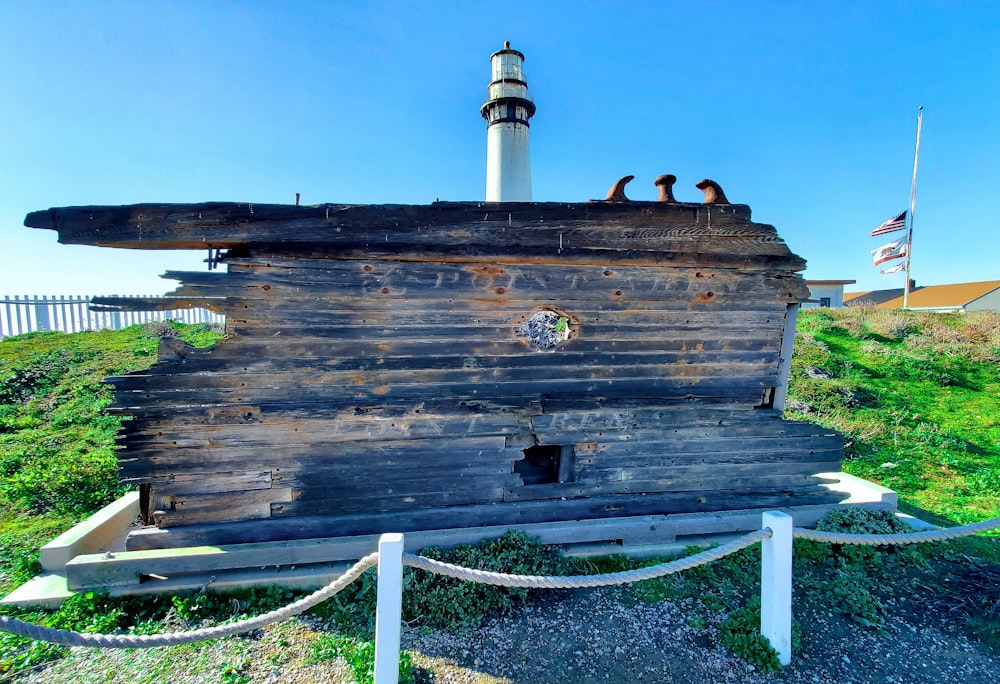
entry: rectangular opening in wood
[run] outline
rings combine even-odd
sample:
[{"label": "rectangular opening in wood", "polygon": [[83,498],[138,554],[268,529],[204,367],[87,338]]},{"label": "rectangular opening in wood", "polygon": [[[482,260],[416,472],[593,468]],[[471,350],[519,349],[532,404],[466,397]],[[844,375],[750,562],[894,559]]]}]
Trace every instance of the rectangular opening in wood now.
[{"label": "rectangular opening in wood", "polygon": [[771,409],[774,408],[775,395],[776,389],[775,387],[765,387],[763,390],[760,404],[756,405],[755,408]]},{"label": "rectangular opening in wood", "polygon": [[573,461],[574,448],[570,445],[536,445],[523,449],[524,458],[514,463],[514,472],[520,475],[524,485],[548,484],[572,481]]}]

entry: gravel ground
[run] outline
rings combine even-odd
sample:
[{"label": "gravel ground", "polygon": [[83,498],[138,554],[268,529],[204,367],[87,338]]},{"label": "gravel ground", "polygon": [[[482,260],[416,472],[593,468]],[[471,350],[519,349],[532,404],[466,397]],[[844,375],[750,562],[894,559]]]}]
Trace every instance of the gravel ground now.
[{"label": "gravel ground", "polygon": [[[838,615],[809,609],[797,615],[802,631],[802,648],[789,667],[778,673],[762,673],[718,644],[717,627],[727,614],[706,610],[695,602],[625,605],[598,589],[551,605],[530,605],[516,615],[491,622],[482,629],[460,637],[437,632],[422,636],[414,631],[406,634],[405,647],[459,665],[454,671],[435,666],[436,682],[508,682],[542,684],[550,682],[683,682],[691,684],[714,684],[718,682],[763,682],[885,684],[896,682],[919,682],[983,684],[1000,681],[1000,660],[995,650],[971,640],[939,614],[921,612],[918,606],[890,606],[886,635],[866,629]],[[468,670],[491,675],[484,679],[469,678]]]},{"label": "gravel ground", "polygon": [[[797,598],[797,616],[802,632],[802,650],[795,655],[792,665],[777,673],[762,673],[718,644],[717,629],[726,612],[709,610],[695,600],[629,605],[619,600],[617,591],[604,589],[552,595],[463,635],[413,628],[404,629],[403,643],[420,669],[417,681],[445,684],[647,682],[683,682],[687,684],[716,684],[720,682],[767,682],[861,684],[916,682],[983,684],[1000,681],[1000,660],[996,651],[971,639],[947,614],[927,609],[920,600],[898,600],[888,605],[885,634],[873,631]],[[212,644],[135,652],[76,649],[70,657],[18,680],[29,682],[117,682],[136,684],[140,682],[315,683],[354,681],[343,661],[306,665],[307,645],[325,626],[317,619],[309,617]]]}]

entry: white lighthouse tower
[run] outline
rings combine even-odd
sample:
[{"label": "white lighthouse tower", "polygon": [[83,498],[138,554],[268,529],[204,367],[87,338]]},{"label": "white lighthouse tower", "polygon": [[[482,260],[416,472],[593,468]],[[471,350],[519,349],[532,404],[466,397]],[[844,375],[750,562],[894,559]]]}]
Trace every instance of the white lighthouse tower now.
[{"label": "white lighthouse tower", "polygon": [[529,119],[535,114],[535,106],[528,92],[523,70],[524,54],[511,48],[508,40],[503,49],[491,54],[492,79],[489,85],[487,99],[481,108],[481,114],[488,124],[488,139],[486,193],[486,202],[528,202],[532,200],[529,141]]}]

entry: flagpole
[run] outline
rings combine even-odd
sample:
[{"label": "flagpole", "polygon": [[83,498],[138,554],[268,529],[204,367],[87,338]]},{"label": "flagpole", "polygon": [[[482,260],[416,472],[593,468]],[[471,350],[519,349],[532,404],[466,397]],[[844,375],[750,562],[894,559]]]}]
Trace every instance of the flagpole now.
[{"label": "flagpole", "polygon": [[908,223],[906,257],[906,271],[903,300],[903,308],[906,309],[908,305],[908,297],[910,292],[911,276],[912,250],[913,225],[915,208],[917,175],[922,123],[922,114],[923,106],[919,106],[916,139],[913,173],[911,188],[910,207]]}]

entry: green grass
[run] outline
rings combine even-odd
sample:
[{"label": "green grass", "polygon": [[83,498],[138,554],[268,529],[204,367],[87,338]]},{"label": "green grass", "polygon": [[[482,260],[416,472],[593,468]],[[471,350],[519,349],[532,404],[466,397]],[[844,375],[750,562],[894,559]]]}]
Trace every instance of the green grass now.
[{"label": "green grass", "polygon": [[868,309],[804,310],[799,321],[789,392],[789,415],[820,423],[843,432],[849,441],[843,470],[896,490],[903,502],[961,524],[1000,516],[1000,401],[1000,314],[981,312],[960,315]]},{"label": "green grass", "polygon": [[160,336],[169,333],[202,347],[216,342],[221,333],[210,326],[157,323],[133,326],[124,330],[75,333],[41,332],[0,340],[0,592],[5,593],[38,572],[37,547],[125,492],[118,479],[115,436],[121,426],[120,418],[103,414],[112,397],[110,387],[101,382],[106,377],[146,368],[155,361]]}]

